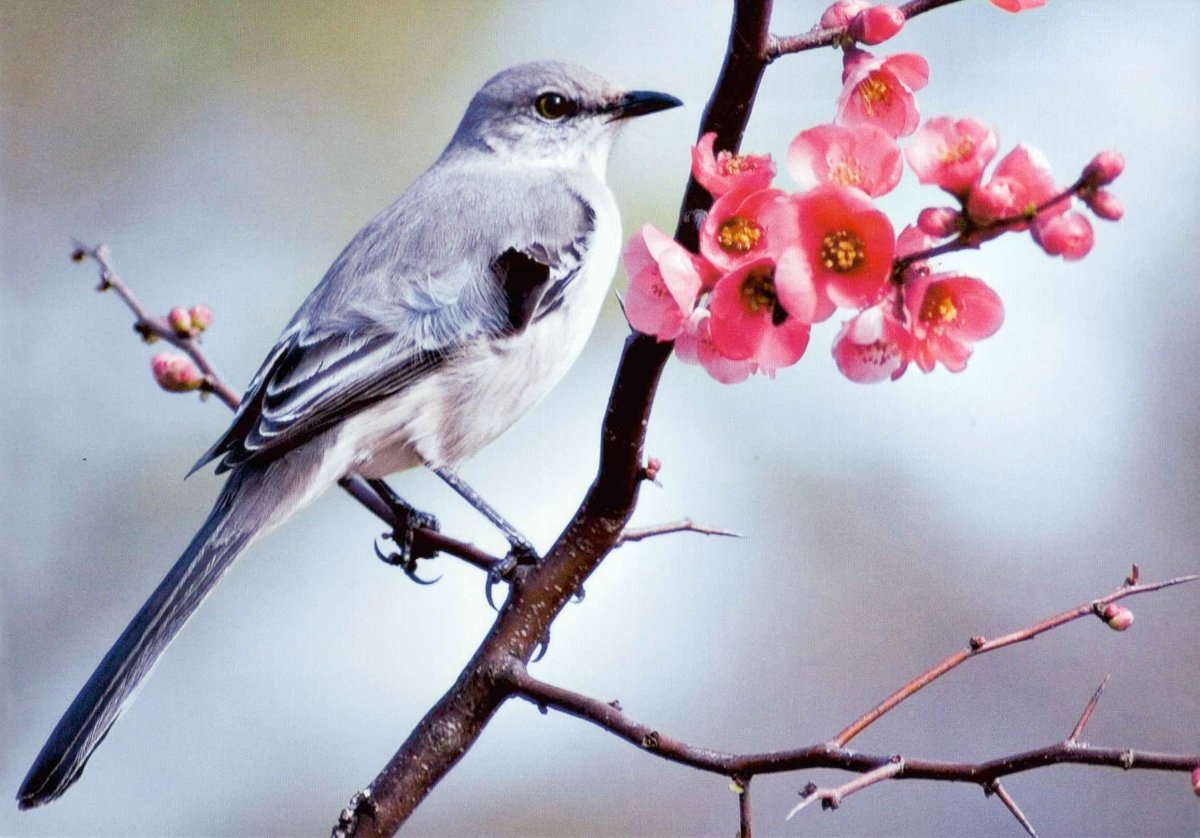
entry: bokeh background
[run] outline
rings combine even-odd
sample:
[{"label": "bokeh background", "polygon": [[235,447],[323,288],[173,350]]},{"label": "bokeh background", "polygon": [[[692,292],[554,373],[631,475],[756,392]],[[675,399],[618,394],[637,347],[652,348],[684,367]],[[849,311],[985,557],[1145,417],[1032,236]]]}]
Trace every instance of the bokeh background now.
[{"label": "bokeh background", "polygon": [[[217,314],[205,345],[230,382],[241,389],[293,310],[352,234],[437,156],[478,84],[509,63],[548,57],[575,61],[633,86],[671,91],[688,105],[629,127],[609,170],[629,231],[646,220],[670,229],[688,167],[688,148],[725,46],[726,2],[65,2],[0,0],[0,197],[0,797],[0,835],[324,835],[351,793],[368,782],[460,669],[491,621],[479,572],[444,558],[431,564],[441,583],[420,589],[371,556],[376,520],[336,491],[251,551],[194,619],[68,795],[44,809],[19,814],[11,798],[38,748],[84,679],[200,523],[220,484],[211,473],[180,479],[229,419],[222,405],[160,393],[118,300],[94,294],[95,270],[68,262],[71,237],[110,243],[118,269],[154,311],[205,301]],[[1064,0],[1016,17],[972,0],[917,20],[886,49],[927,54],[933,69],[922,112],[972,115],[998,127],[1003,151],[1022,140],[1042,148],[1066,183],[1099,148],[1121,148],[1129,167],[1116,188],[1128,211],[1120,224],[1097,223],[1097,247],[1083,263],[1062,264],[1015,235],[951,262],[987,278],[1003,293],[1009,320],[960,375],[910,373],[897,384],[862,388],[840,378],[827,354],[837,323],[818,327],[807,358],[775,379],[724,387],[675,362],[667,369],[649,432],[648,452],[664,460],[663,487],[644,490],[639,524],[688,516],[747,534],[737,543],[680,534],[617,552],[562,617],[538,676],[621,704],[637,718],[695,743],[743,752],[822,742],[885,694],[977,633],[994,636],[1114,588],[1136,560],[1149,580],[1200,570],[1200,383],[1198,258],[1200,6],[1191,0],[1115,3]],[[1119,635],[1090,619],[962,668],[892,714],[856,741],[862,749],[952,759],[982,759],[1062,739],[1102,676],[1113,678],[1087,735],[1096,744],[1200,752],[1200,591],[1183,588],[1134,601],[1135,629]],[[411,835],[730,835],[737,804],[724,779],[658,761],[583,723],[514,701],[408,824]],[[577,367],[545,404],[463,472],[544,549],[567,521],[594,472],[600,419],[626,328],[614,301]],[[755,781],[756,828],[766,835],[1014,835],[1016,822],[976,788],[894,782],[857,795],[840,810],[781,820],[802,785],[839,776],[816,772]],[[1196,835],[1200,808],[1184,776],[1056,767],[1006,783],[1043,835]],[[841,70],[834,51],[787,57],[768,70],[745,147],[781,156],[795,131],[831,118]],[[455,534],[499,551],[499,536],[428,474],[409,473],[395,483]],[[900,220],[940,198],[910,175],[884,205]],[[780,2],[774,31],[799,33],[816,21],[824,2]]]}]

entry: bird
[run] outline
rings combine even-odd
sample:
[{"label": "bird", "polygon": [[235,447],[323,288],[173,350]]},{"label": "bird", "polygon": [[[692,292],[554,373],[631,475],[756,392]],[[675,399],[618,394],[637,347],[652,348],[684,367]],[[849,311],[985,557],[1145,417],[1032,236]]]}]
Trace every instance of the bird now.
[{"label": "bird", "polygon": [[[440,158],[354,236],[292,317],[249,385],[229,427],[192,470],[213,462],[228,476],[211,511],[181,556],[110,649],[50,735],[17,792],[21,810],[54,801],[78,779],[86,763],[166,648],[239,555],[335,483],[356,475],[378,486],[385,475],[426,465],[467,495],[453,469],[497,438],[547,394],[572,365],[590,336],[613,278],[621,241],[619,209],[606,182],[607,161],[616,136],[627,120],[682,105],[674,96],[647,90],[627,90],[579,66],[541,61],[503,69],[477,90]],[[397,510],[428,521],[394,496]],[[514,532],[506,532],[515,549],[523,546]]]}]

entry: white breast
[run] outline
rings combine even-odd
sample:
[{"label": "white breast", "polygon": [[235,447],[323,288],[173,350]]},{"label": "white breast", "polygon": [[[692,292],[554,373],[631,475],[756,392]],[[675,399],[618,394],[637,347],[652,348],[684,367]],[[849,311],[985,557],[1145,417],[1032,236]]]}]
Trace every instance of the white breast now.
[{"label": "white breast", "polygon": [[425,463],[452,466],[476,454],[531,409],[560,381],[585,346],[611,285],[620,246],[619,212],[607,187],[600,186],[585,197],[595,208],[595,225],[583,267],[566,292],[562,305],[524,330],[521,334],[473,345],[460,356],[398,394],[346,420],[338,431],[338,447],[345,454],[350,468],[368,477],[378,477]]}]

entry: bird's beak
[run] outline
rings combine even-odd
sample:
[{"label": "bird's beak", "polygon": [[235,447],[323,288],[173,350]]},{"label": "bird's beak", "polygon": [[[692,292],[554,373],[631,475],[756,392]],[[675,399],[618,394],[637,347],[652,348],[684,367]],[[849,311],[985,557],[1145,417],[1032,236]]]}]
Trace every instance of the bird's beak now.
[{"label": "bird's beak", "polygon": [[623,97],[617,100],[609,107],[610,120],[623,120],[677,107],[683,105],[682,101],[675,97],[664,93],[638,90],[626,93]]}]

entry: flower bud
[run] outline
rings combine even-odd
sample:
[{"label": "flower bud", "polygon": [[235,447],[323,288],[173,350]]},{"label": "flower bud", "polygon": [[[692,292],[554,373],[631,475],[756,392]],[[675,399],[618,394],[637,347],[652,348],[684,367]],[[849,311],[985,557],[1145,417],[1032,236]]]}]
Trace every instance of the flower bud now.
[{"label": "flower bud", "polygon": [[922,210],[918,216],[917,227],[924,233],[935,238],[944,238],[954,235],[960,230],[962,222],[961,213],[956,209],[945,207],[930,207]]},{"label": "flower bud", "polygon": [[899,8],[889,5],[871,6],[855,15],[849,24],[848,33],[857,41],[870,45],[882,43],[897,34],[903,26],[906,19],[904,14]]},{"label": "flower bud", "polygon": [[1020,211],[1019,203],[1022,191],[1014,179],[1007,177],[994,177],[986,184],[972,188],[967,200],[967,211],[971,219],[981,225],[986,225],[1018,215]]},{"label": "flower bud", "polygon": [[1094,236],[1091,225],[1086,216],[1074,211],[1046,217],[1040,216],[1036,219],[1031,229],[1034,239],[1049,256],[1062,256],[1065,260],[1072,261],[1082,259],[1090,250],[1094,242]]},{"label": "flower bud", "polygon": [[1099,152],[1084,169],[1083,176],[1092,186],[1104,186],[1113,182],[1122,172],[1124,168],[1124,158],[1120,153],[1113,150]]},{"label": "flower bud", "polygon": [[167,315],[168,324],[177,335],[184,336],[191,336],[193,324],[191,316],[187,310],[182,307],[173,307]]},{"label": "flower bud", "polygon": [[1198,797],[1200,797],[1200,766],[1197,766],[1192,772],[1191,776],[1193,792]]},{"label": "flower bud", "polygon": [[1125,606],[1115,603],[1108,603],[1102,610],[1100,616],[1111,629],[1118,631],[1124,631],[1128,629],[1133,625],[1134,619],[1133,612]]},{"label": "flower bud", "polygon": [[1123,206],[1118,198],[1109,191],[1099,189],[1092,193],[1085,194],[1083,200],[1098,218],[1115,222],[1123,217]]},{"label": "flower bud", "polygon": [[193,333],[199,333],[205,331],[211,324],[213,317],[211,310],[207,305],[199,304],[192,307],[189,311],[191,326]]},{"label": "flower bud", "polygon": [[837,0],[823,12],[819,24],[821,28],[836,28],[848,26],[856,16],[870,7],[869,0]]},{"label": "flower bud", "polygon": [[193,362],[185,356],[177,353],[160,353],[151,359],[152,374],[159,386],[170,392],[186,392],[196,390],[202,386],[204,378]]}]

